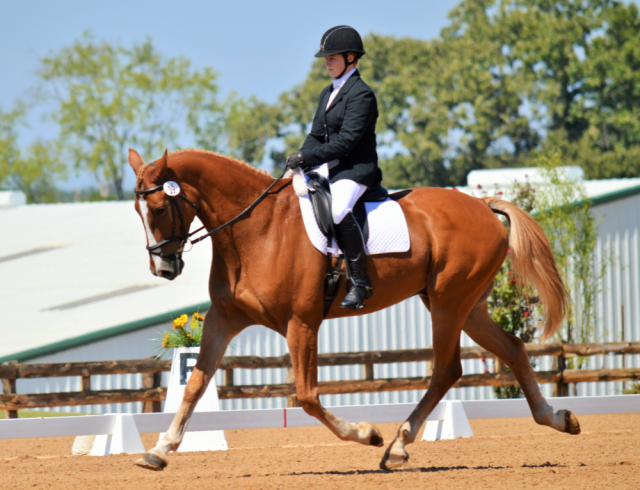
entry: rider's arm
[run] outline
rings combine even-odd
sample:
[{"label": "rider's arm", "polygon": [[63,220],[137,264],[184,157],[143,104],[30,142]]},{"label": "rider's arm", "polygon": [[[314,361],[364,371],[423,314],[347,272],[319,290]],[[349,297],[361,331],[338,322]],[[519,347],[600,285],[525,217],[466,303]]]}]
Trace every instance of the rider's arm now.
[{"label": "rider's arm", "polygon": [[331,86],[325,88],[320,95],[318,107],[314,116],[310,133],[307,136],[300,150],[311,150],[322,145],[325,138],[323,125],[320,116],[320,111],[324,111],[326,109],[322,105],[323,100],[327,91],[331,90]]},{"label": "rider's arm", "polygon": [[[377,113],[377,103],[373,91],[368,87],[354,87],[350,92],[341,128],[339,134],[326,143],[303,146],[301,150],[303,154],[305,166],[312,167],[343,157],[353,149],[364,134]],[[314,136],[310,134],[307,139]]]}]

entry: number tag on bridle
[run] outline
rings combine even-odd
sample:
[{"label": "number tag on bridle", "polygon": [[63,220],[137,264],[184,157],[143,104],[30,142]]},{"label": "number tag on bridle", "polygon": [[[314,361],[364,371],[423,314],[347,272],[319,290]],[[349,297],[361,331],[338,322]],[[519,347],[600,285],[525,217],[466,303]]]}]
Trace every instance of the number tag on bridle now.
[{"label": "number tag on bridle", "polygon": [[171,181],[169,181],[164,183],[163,188],[164,192],[168,195],[172,197],[178,196],[179,195],[181,190],[179,184],[176,184],[178,183]]}]

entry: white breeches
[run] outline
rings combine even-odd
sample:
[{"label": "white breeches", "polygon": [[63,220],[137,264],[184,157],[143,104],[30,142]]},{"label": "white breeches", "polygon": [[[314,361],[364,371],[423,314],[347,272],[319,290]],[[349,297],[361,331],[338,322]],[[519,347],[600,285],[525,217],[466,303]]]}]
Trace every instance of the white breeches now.
[{"label": "white breeches", "polygon": [[[334,223],[339,224],[349,212],[352,212],[353,208],[358,200],[367,190],[366,186],[355,182],[351,180],[340,180],[335,183],[330,183],[330,187],[332,196],[332,212]],[[328,179],[329,175],[328,165],[325,163],[313,169],[316,172]]]},{"label": "white breeches", "polygon": [[355,181],[344,179],[330,184],[332,199],[332,212],[334,223],[339,224],[348,213],[352,212],[353,208],[360,197],[364,194],[367,189],[365,185],[357,183]]}]

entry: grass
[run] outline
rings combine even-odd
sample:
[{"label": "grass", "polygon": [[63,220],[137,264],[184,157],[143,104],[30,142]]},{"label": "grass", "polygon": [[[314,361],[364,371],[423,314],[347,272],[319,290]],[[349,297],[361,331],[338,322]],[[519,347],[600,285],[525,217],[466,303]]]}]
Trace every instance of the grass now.
[{"label": "grass", "polygon": [[[94,415],[92,414],[71,413],[61,412],[55,412],[32,410],[18,410],[18,418],[25,418],[48,417],[58,417],[71,416],[90,415]],[[0,419],[4,419],[4,412],[0,409]]]},{"label": "grass", "polygon": [[640,394],[640,383],[634,383],[627,389],[623,391],[623,394]]}]

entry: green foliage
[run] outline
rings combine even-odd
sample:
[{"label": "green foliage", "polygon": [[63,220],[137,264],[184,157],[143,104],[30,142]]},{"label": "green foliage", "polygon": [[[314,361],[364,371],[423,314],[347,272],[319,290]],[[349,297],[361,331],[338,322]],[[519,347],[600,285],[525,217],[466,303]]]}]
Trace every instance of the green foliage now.
[{"label": "green foliage", "polygon": [[[403,188],[421,185],[450,186],[464,184],[468,172],[475,169],[534,165],[539,157],[554,149],[564,152],[566,164],[579,164],[585,168],[587,179],[640,176],[640,19],[637,6],[609,0],[464,0],[450,12],[450,25],[442,30],[438,38],[430,41],[368,34],[364,39],[367,55],[360,61],[359,70],[377,94],[380,113],[377,127],[385,185],[391,188]],[[315,60],[305,81],[281,96],[278,107],[281,112],[278,135],[282,138],[284,151],[271,156],[279,162],[286,153],[299,148],[311,122],[321,90],[331,82],[321,60]]]},{"label": "green foliage", "polygon": [[[222,111],[217,101],[216,74],[209,68],[194,70],[189,60],[183,57],[165,58],[155,49],[150,40],[129,48],[120,45],[96,41],[90,33],[85,33],[83,37],[64,49],[41,60],[41,96],[54,106],[48,117],[60,126],[61,140],[68,158],[77,168],[92,171],[99,182],[108,182],[120,200],[124,198],[123,180],[128,147],[136,147],[145,155],[159,154],[164,148],[177,146],[180,133],[176,127],[181,123],[195,132],[204,119]],[[216,149],[216,133],[210,135],[208,148]]]},{"label": "green foliage", "polygon": [[[568,343],[593,341],[596,318],[595,302],[608,262],[606,258],[598,266],[595,254],[598,224],[591,211],[591,204],[581,183],[568,179],[562,168],[563,159],[558,151],[538,159],[537,163],[542,167],[547,183],[536,191],[529,182],[514,183],[512,201],[527,212],[531,213],[544,230],[549,239],[560,274],[573,300],[568,306],[568,314],[556,336],[559,340]],[[541,316],[534,291],[522,291],[514,279],[508,257],[495,279],[495,285],[489,301],[491,315],[495,322],[509,333],[517,336],[526,342],[534,341],[535,325]],[[520,387],[496,387],[494,392],[498,398],[509,398],[523,396]],[[581,368],[586,360],[582,358],[568,358],[568,368]]]},{"label": "green foliage", "polygon": [[[538,211],[535,217],[549,238],[557,265],[564,282],[573,300],[568,306],[568,315],[557,335],[558,339],[568,343],[593,341],[596,319],[596,298],[609,261],[606,255],[599,265],[594,254],[598,233],[598,222],[591,212],[592,202],[588,199],[583,184],[565,178],[560,168],[564,160],[558,151],[537,160],[543,168],[550,185],[545,187],[545,191],[537,195],[536,206]],[[581,367],[585,359],[578,358],[576,367],[573,358],[569,358],[569,368]]]},{"label": "green foliage", "polygon": [[224,120],[225,124],[224,133],[226,145],[232,156],[257,166],[261,163],[265,153],[265,145],[269,139],[276,136],[281,115],[277,108],[261,101],[252,96],[245,100],[232,93],[225,103]]},{"label": "green foliage", "polygon": [[38,140],[34,141],[26,149],[21,149],[18,140],[18,128],[24,126],[25,106],[20,104],[11,112],[0,111],[0,189],[19,190],[24,192],[29,203],[53,202],[57,200],[58,194],[55,184],[56,180],[66,175],[66,168],[59,158],[59,149],[55,143]]},{"label": "green foliage", "polygon": [[640,394],[640,383],[634,383],[627,389],[623,390],[623,394]]}]

